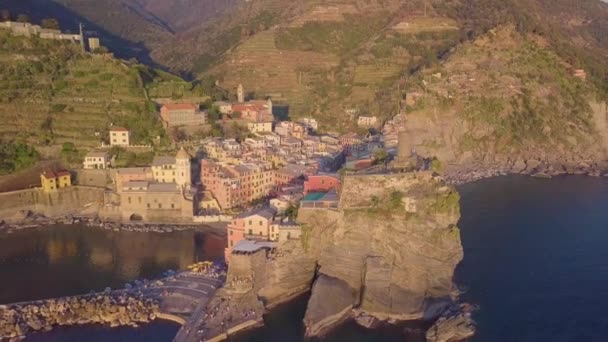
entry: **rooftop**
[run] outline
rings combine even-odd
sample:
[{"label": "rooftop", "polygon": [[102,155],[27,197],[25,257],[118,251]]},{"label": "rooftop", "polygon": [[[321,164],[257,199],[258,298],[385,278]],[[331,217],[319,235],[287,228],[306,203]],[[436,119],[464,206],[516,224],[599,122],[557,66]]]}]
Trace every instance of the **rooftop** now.
[{"label": "rooftop", "polygon": [[241,240],[233,247],[233,253],[253,253],[258,251],[262,249],[272,249],[276,248],[277,244],[275,242],[263,241]]},{"label": "rooftop", "polygon": [[176,163],[176,158],[172,156],[155,156],[153,160],[151,165],[154,166],[171,165]]},{"label": "rooftop", "polygon": [[258,215],[268,219],[272,219],[273,218],[275,213],[273,209],[266,207],[261,207],[263,208],[258,208],[242,213],[237,217],[241,218],[244,218]]},{"label": "rooftop", "polygon": [[103,158],[107,156],[108,155],[108,151],[89,151],[91,152],[87,153],[86,158]]},{"label": "rooftop", "polygon": [[135,167],[131,168],[120,168],[115,170],[116,173],[121,174],[129,174],[146,173],[147,169],[148,168],[142,167]]},{"label": "rooftop", "polygon": [[127,132],[130,131],[126,128],[117,126],[114,126],[109,129],[110,132],[116,131]]},{"label": "rooftop", "polygon": [[149,183],[148,191],[151,192],[176,192],[178,191],[178,187],[176,183],[151,183],[150,185]]},{"label": "rooftop", "polygon": [[163,106],[163,108],[170,111],[175,110],[196,110],[197,108],[198,107],[193,104],[187,104],[184,103],[180,104],[167,104]]}]

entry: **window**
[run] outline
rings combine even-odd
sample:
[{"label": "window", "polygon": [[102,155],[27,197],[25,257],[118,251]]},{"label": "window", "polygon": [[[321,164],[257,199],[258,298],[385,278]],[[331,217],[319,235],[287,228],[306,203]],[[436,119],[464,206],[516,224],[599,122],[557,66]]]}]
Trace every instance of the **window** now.
[{"label": "window", "polygon": [[171,204],[171,208],[174,209],[175,207],[175,205],[173,204]]},{"label": "window", "polygon": [[261,226],[263,225],[263,221],[260,220],[259,223],[260,227]]},{"label": "window", "polygon": [[249,220],[248,224],[251,225],[252,225],[252,220]]},{"label": "window", "polygon": [[147,203],[147,208],[150,208],[151,206],[151,204],[149,203]]},{"label": "window", "polygon": [[235,244],[234,243],[233,241],[230,241],[230,245],[231,247]]},{"label": "window", "polygon": [[142,198],[140,197],[142,196],[138,197],[138,203],[141,204],[142,202]]},{"label": "window", "polygon": [[131,204],[131,198],[129,195],[128,199],[128,203]]},{"label": "window", "polygon": [[249,235],[253,235],[253,233],[252,229],[249,229],[248,232]]},{"label": "window", "polygon": [[162,209],[162,205],[160,202],[158,205],[159,210],[160,209]]},{"label": "window", "polygon": [[232,230],[230,230],[230,235],[232,236],[234,231]]}]

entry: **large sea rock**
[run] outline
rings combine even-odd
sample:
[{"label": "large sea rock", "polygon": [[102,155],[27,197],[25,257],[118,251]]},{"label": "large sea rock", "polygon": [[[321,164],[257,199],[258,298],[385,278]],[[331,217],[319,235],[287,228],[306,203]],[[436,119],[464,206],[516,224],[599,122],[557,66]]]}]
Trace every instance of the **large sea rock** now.
[{"label": "large sea rock", "polygon": [[297,221],[302,224],[302,238],[281,244],[276,255],[268,257],[262,253],[249,256],[232,256],[228,274],[227,291],[246,293],[254,291],[268,309],[303,292],[312,290],[304,320],[308,335],[319,335],[355,313],[362,324],[369,325],[380,321],[433,320],[454,300],[455,287],[452,281],[454,270],[463,257],[459,231],[456,225],[460,217],[458,193],[430,172],[346,176],[343,180],[339,207],[331,209],[316,209],[300,208]]}]

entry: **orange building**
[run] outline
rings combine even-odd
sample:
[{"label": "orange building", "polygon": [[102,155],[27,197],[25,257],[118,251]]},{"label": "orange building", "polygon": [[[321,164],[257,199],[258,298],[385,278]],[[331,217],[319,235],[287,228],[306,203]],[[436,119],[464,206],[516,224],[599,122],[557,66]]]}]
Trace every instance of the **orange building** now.
[{"label": "orange building", "polygon": [[46,170],[40,176],[41,180],[41,184],[43,191],[48,192],[54,191],[60,188],[63,188],[71,186],[71,174],[66,170],[55,172]]},{"label": "orange building", "polygon": [[274,212],[269,208],[264,208],[241,214],[227,225],[228,244],[225,250],[225,255],[226,261],[228,261],[233,247],[240,241],[245,239],[266,241],[278,239],[278,231],[272,231],[274,228],[273,224]]}]

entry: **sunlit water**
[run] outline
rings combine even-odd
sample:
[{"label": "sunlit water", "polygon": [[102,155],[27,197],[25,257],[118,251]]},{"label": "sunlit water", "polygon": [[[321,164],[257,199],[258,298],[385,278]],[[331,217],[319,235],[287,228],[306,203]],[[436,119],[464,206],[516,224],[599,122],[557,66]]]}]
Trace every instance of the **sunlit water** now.
[{"label": "sunlit water", "polygon": [[100,291],[106,287],[117,288],[123,287],[125,283],[138,279],[149,279],[159,277],[168,269],[184,269],[187,265],[199,260],[211,260],[222,256],[226,239],[215,235],[185,231],[161,234],[157,233],[115,232],[81,226],[52,226],[40,229],[20,231],[12,234],[0,234],[0,304],[14,302],[87,293],[92,290]]},{"label": "sunlit water", "polygon": [[[468,290],[463,299],[481,307],[474,315],[480,326],[474,342],[531,341],[608,341],[608,251],[608,179],[584,177],[567,177],[548,180],[525,177],[500,177],[461,186],[462,204],[462,218],[459,224],[466,258],[456,271],[456,282]],[[185,232],[162,235],[109,232],[68,228],[46,231],[30,231],[0,238],[0,302],[79,293],[108,286],[118,286],[137,277],[153,277],[168,268],[179,268],[192,261],[222,255],[223,244],[208,236]],[[36,341],[79,341],[85,339],[95,341],[170,341],[178,327],[167,322],[156,322],[138,329],[129,328],[79,327],[56,330],[51,333],[32,337]],[[238,336],[235,341],[303,341],[303,318],[306,302],[305,296],[266,315],[266,327]],[[376,330],[366,330],[351,322],[338,328],[322,340],[327,341],[424,341],[423,335],[419,332],[405,334],[402,327],[386,327]]]}]

